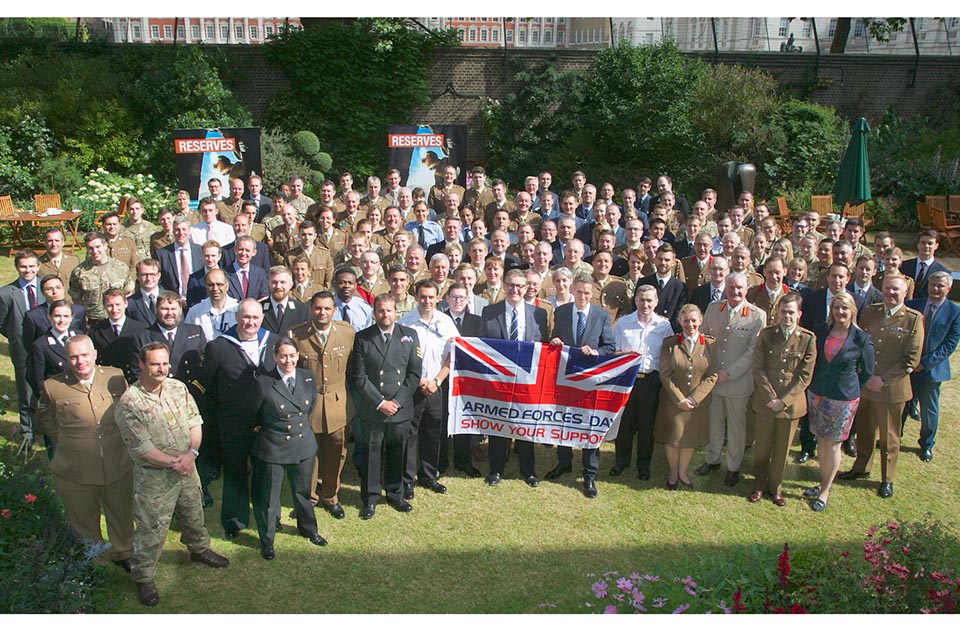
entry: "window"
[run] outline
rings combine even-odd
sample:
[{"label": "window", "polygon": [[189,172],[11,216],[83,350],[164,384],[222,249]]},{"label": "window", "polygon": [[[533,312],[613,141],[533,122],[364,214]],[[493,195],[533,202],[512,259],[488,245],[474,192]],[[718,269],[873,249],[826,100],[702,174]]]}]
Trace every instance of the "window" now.
[{"label": "window", "polygon": [[653,44],[653,33],[649,31],[646,35],[645,40],[646,38],[646,44]]},{"label": "window", "polygon": [[476,28],[470,28],[469,31],[469,35],[468,40],[472,42],[472,41],[476,41],[477,34],[476,32]]},{"label": "window", "polygon": [[491,36],[491,40],[495,42],[499,42],[500,40],[500,33],[499,29],[492,29]]},{"label": "window", "polygon": [[152,39],[159,39],[160,35],[159,26],[157,25],[151,25],[150,28],[150,35]]},{"label": "window", "polygon": [[505,33],[507,42],[513,42],[514,36],[514,34],[512,30],[507,30]]},{"label": "window", "polygon": [[859,38],[864,38],[866,34],[865,21],[861,18],[857,18],[854,24],[854,37]]},{"label": "window", "polygon": [[229,38],[229,24],[221,24],[220,27],[220,35],[221,39],[226,40]]},{"label": "window", "polygon": [[948,28],[951,29],[956,29],[960,23],[960,18],[956,17],[952,17],[948,19]]},{"label": "window", "polygon": [[253,25],[249,27],[250,38],[254,40],[260,39],[259,38],[259,31],[258,26]]},{"label": "window", "polygon": [[557,19],[559,24],[564,24],[565,22],[565,18],[561,18],[563,17]]},{"label": "window", "polygon": [[185,37],[185,29],[183,25],[178,25],[177,28],[177,39],[182,41]]},{"label": "window", "polygon": [[558,44],[563,43],[564,39],[564,32],[560,31],[558,31],[557,36],[557,42]]},{"label": "window", "polygon": [[481,28],[480,31],[480,41],[483,42],[487,42],[488,40],[488,30],[485,28]]},{"label": "window", "polygon": [[540,41],[540,34],[539,30],[534,30],[533,29],[531,38],[533,43],[539,43]]},{"label": "window", "polygon": [[552,24],[553,22],[553,18],[551,17],[546,17],[545,20],[547,24]]},{"label": "window", "polygon": [[781,18],[779,27],[778,32],[778,37],[787,37],[788,33],[789,26],[790,20],[787,18]]},{"label": "window", "polygon": [[[271,24],[269,24],[265,26],[265,32],[267,36],[270,36],[274,34],[274,26]],[[462,35],[461,38],[462,40]]]},{"label": "window", "polygon": [[139,23],[133,23],[132,28],[132,35],[135,40],[141,40],[141,27]]},{"label": "window", "polygon": [[244,29],[243,25],[235,25],[235,32],[236,38],[241,41],[244,37]]},{"label": "window", "polygon": [[206,38],[211,41],[215,36],[214,25],[209,23],[205,25]]},{"label": "window", "polygon": [[200,29],[200,25],[191,25],[191,38],[194,40],[199,40],[201,31]]},{"label": "window", "polygon": [[487,22],[489,18],[487,17],[481,17],[480,20],[482,22]]},{"label": "window", "polygon": [[803,38],[813,38],[813,17],[808,20],[803,20]]},{"label": "window", "polygon": [[552,31],[548,30],[544,32],[544,42],[550,44],[548,43],[552,43]]},{"label": "window", "polygon": [[164,39],[172,39],[172,26],[170,25],[164,25],[163,27]]},{"label": "window", "polygon": [[752,38],[759,38],[761,35],[761,18],[752,18]]},{"label": "window", "polygon": [[526,31],[527,30],[523,29],[519,31],[518,37],[518,41],[522,43],[526,43]]},{"label": "window", "polygon": [[829,23],[828,32],[828,38],[832,38],[834,37],[838,20],[836,18],[832,18]]},{"label": "window", "polygon": [[458,36],[461,41],[461,42],[465,40],[465,32],[464,28],[458,28]]},{"label": "window", "polygon": [[916,18],[915,21],[915,25],[917,30],[923,30],[925,27],[925,18],[920,17],[922,18]]}]

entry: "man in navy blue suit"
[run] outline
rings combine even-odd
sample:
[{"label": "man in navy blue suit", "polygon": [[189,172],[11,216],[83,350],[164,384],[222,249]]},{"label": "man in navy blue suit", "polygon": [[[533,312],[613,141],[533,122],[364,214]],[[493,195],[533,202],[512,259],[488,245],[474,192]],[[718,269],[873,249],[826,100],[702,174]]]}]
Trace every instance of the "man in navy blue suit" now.
[{"label": "man in navy blue suit", "polygon": [[[578,348],[586,355],[608,355],[614,351],[615,344],[608,313],[601,307],[591,303],[594,290],[594,283],[591,276],[583,274],[575,278],[572,288],[573,302],[562,305],[556,309],[551,344],[558,346],[568,345],[572,348]],[[594,481],[599,467],[599,448],[592,449],[584,448],[582,452],[583,478],[583,492],[586,497],[595,499],[597,492]],[[572,448],[568,446],[558,446],[557,451],[558,465],[544,476],[548,480],[552,480],[572,471]]]},{"label": "man in navy blue suit", "polygon": [[[924,342],[919,366],[910,374],[913,396],[910,405],[919,402],[921,427],[919,441],[920,451],[919,458],[928,463],[932,458],[932,451],[938,426],[940,383],[951,378],[949,358],[960,342],[960,307],[946,299],[954,280],[948,272],[934,272],[928,277],[927,296],[907,301],[906,306],[922,313],[924,317]],[[905,422],[909,410],[905,408],[902,420]]]},{"label": "man in navy blue suit", "polygon": [[900,268],[901,273],[914,279],[914,287],[913,298],[923,298],[927,292],[927,281],[930,274],[937,272],[950,272],[947,268],[935,259],[935,252],[939,246],[937,231],[925,230],[920,232],[917,243],[918,256],[903,262]]},{"label": "man in navy blue suit", "polygon": [[179,217],[174,220],[173,229],[174,242],[157,250],[157,259],[160,265],[160,285],[163,289],[177,291],[183,299],[187,297],[187,283],[191,274],[203,266],[202,251],[201,246],[191,241],[190,236],[190,223],[186,217]]},{"label": "man in navy blue suit", "polygon": [[242,236],[236,239],[236,256],[234,262],[225,266],[224,270],[228,279],[228,295],[233,298],[239,300],[251,298],[261,301],[269,296],[269,290],[266,271],[250,262],[256,253],[255,242],[250,236]]}]

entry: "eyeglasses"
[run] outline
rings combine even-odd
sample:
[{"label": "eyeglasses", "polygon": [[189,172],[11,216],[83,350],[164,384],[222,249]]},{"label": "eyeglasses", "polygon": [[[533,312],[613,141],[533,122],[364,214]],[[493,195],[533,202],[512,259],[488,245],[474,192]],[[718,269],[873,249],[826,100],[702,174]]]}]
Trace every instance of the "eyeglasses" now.
[{"label": "eyeglasses", "polygon": [[506,283],[503,285],[507,288],[512,289],[521,289],[526,287],[529,285],[526,283]]},{"label": "eyeglasses", "polygon": [[159,272],[142,272],[138,275],[141,277],[157,277],[159,276]]},{"label": "eyeglasses", "polygon": [[453,294],[446,296],[451,300],[458,301],[462,301],[467,299],[467,296],[463,295],[451,295]]},{"label": "eyeglasses", "polygon": [[228,283],[224,282],[208,282],[206,286],[208,287],[206,288],[215,288],[213,287],[219,288],[226,287]]}]

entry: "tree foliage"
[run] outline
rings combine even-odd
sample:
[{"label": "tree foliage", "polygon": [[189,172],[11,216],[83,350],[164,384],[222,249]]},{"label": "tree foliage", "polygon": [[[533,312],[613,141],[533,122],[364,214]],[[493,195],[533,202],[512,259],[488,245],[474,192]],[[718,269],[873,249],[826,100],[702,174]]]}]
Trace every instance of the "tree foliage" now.
[{"label": "tree foliage", "polygon": [[432,53],[438,48],[456,42],[455,33],[448,31],[433,33],[409,28],[405,19],[373,19],[362,18],[350,22],[324,21],[304,30],[284,30],[267,46],[267,58],[289,81],[291,88],[274,95],[267,112],[266,125],[290,133],[306,129],[317,134],[323,148],[328,149],[337,163],[336,169],[347,169],[360,174],[371,174],[384,170],[384,147],[371,141],[385,140],[387,125],[409,121],[414,107],[425,101],[429,86],[427,71]]}]

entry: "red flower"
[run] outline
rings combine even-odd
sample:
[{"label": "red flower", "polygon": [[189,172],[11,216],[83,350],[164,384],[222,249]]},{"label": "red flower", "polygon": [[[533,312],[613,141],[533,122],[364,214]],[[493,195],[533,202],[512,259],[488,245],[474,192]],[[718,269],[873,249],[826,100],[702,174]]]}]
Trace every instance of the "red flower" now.
[{"label": "red flower", "polygon": [[25,501],[29,503],[33,503],[35,502],[37,498],[35,495],[29,493],[24,496]]},{"label": "red flower", "polygon": [[793,604],[790,609],[789,614],[806,614],[807,612],[805,608],[799,604]]},{"label": "red flower", "polygon": [[786,588],[790,571],[788,544],[785,542],[783,550],[778,557],[778,564],[777,569],[780,581],[781,588]]},{"label": "red flower", "polygon": [[734,594],[733,603],[733,612],[744,612],[745,610],[742,599],[742,590],[740,585],[738,584],[737,588]]},{"label": "red flower", "polygon": [[1,510],[0,511],[0,517],[5,518],[3,519],[8,519],[12,516],[10,509],[5,508]]}]

